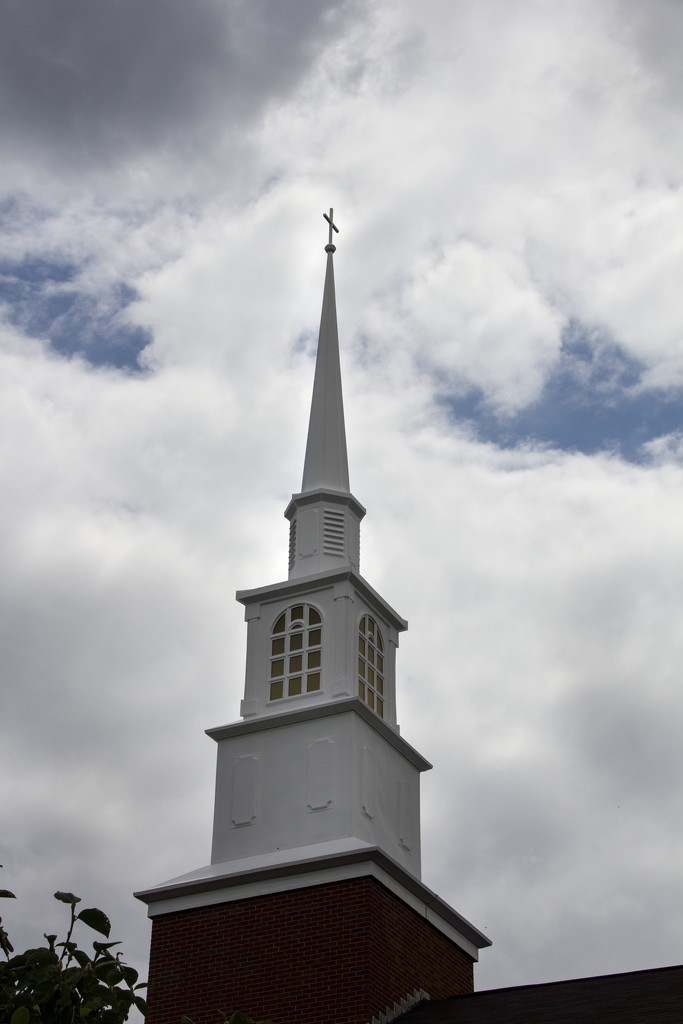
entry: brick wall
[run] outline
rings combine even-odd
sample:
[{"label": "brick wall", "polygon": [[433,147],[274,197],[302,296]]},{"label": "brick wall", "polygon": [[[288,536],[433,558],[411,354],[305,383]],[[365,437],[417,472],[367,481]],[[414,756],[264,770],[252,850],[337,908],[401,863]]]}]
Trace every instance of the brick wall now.
[{"label": "brick wall", "polygon": [[197,1024],[218,1024],[220,1011],[242,1010],[257,1020],[264,1018],[283,1024],[367,1024],[373,1016],[417,988],[424,988],[434,999],[473,991],[473,960],[372,877],[368,877],[247,899],[156,917],[153,922],[149,977],[150,1014],[146,1024],[178,1024],[185,1013]]}]

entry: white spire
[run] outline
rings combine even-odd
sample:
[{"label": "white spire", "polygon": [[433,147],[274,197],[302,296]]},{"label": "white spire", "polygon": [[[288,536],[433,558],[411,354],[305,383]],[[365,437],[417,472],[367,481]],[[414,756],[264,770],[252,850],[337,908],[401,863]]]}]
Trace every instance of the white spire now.
[{"label": "white spire", "polygon": [[325,250],[328,254],[309,427],[302,485],[302,493],[322,489],[349,492],[349,478],[340,366],[334,277],[332,232],[339,230],[333,222],[333,209],[323,215],[329,224],[329,240]]},{"label": "white spire", "polygon": [[323,215],[329,224],[329,240],[324,250],[328,253],[314,383],[301,493],[294,495],[284,514],[290,520],[289,578],[306,576],[347,565],[358,571],[360,554],[360,526],[365,510],[350,492],[341,379],[334,279],[332,233],[339,230],[333,222],[333,209]]}]

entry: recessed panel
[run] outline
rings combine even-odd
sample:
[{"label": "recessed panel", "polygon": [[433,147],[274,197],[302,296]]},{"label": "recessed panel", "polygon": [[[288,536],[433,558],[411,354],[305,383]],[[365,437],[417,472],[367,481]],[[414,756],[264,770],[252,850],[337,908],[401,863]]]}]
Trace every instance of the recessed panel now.
[{"label": "recessed panel", "polygon": [[415,843],[415,838],[413,832],[413,790],[411,785],[405,778],[401,778],[399,784],[399,843],[406,851],[411,851]]},{"label": "recessed panel", "polygon": [[326,738],[315,742],[310,745],[308,753],[308,797],[307,801],[308,809],[312,811],[323,810],[331,805],[334,797],[334,781],[335,747],[334,741]]},{"label": "recessed panel", "polygon": [[237,827],[250,824],[256,819],[259,772],[259,758],[253,755],[236,758],[234,763],[233,774],[232,807],[232,824]]},{"label": "recessed panel", "polygon": [[361,808],[364,815],[371,819],[375,818],[376,812],[376,759],[374,751],[368,747],[364,747],[362,755],[362,775],[361,782],[362,804]]}]

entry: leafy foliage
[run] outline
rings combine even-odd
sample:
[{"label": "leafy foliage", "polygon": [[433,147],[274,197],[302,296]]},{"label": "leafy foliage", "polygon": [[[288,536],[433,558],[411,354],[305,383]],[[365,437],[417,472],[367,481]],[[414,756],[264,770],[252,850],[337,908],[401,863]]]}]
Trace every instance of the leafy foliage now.
[{"label": "leafy foliage", "polygon": [[[74,1024],[77,1020],[95,1024],[121,1024],[126,1021],[133,1005],[145,1016],[148,1008],[138,991],[146,986],[138,981],[138,973],[122,961],[120,953],[113,954],[111,950],[118,942],[93,941],[94,956],[81,949],[73,938],[74,927],[79,921],[108,939],[111,927],[108,917],[98,908],[76,909],[80,898],[71,893],[57,892],[54,898],[70,907],[70,922],[65,939],[57,943],[57,935],[45,935],[47,945],[12,956],[14,949],[0,920],[0,946],[7,960],[0,962],[0,1021],[10,1024]],[[0,897],[15,898],[9,890],[0,890]]]}]

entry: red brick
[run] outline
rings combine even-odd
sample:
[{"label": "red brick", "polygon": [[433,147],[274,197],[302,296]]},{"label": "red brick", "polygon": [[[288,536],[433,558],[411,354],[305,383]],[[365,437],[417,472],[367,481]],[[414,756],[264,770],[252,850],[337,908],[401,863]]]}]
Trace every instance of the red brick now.
[{"label": "red brick", "polygon": [[219,1011],[243,1010],[256,1019],[267,1018],[278,1024],[367,1024],[373,1016],[419,987],[436,999],[473,991],[473,960],[372,877],[367,877],[209,906],[156,917],[153,923],[149,978],[149,1024],[179,1024],[181,1014],[186,1014],[197,1024],[219,1024]]}]

